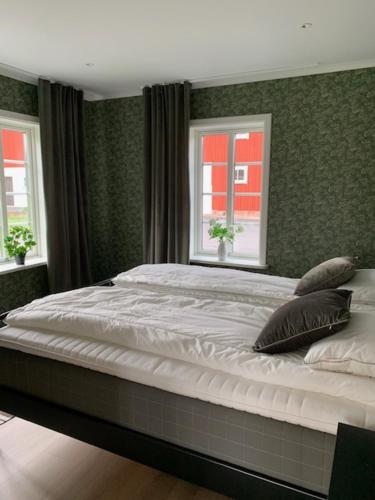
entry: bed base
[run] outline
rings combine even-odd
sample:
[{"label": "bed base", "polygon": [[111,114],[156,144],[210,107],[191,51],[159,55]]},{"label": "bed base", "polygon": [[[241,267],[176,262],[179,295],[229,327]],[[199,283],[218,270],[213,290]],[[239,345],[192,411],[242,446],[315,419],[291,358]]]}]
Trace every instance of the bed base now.
[{"label": "bed base", "polygon": [[269,500],[375,500],[375,432],[339,423],[331,481],[328,498],[326,496],[214,458],[115,424],[85,414],[0,385],[0,409],[13,415],[122,456],[165,472],[236,499]]},{"label": "bed base", "polygon": [[0,385],[0,409],[21,418],[138,462],[171,474],[183,479],[237,499],[268,500],[320,500],[328,498],[321,494],[313,492],[231,464],[141,433],[32,396],[14,390]]}]

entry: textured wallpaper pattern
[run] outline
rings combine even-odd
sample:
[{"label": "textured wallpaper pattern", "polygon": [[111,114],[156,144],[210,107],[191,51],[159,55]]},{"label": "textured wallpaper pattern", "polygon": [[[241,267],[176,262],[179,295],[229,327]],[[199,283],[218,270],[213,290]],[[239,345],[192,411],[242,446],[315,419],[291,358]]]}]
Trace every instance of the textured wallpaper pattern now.
[{"label": "textured wallpaper pattern", "polygon": [[6,77],[0,75],[0,109],[29,115],[38,116],[38,106],[37,87],[34,85],[26,83]]},{"label": "textured wallpaper pattern", "polygon": [[[48,293],[47,271],[45,266],[42,266],[6,274],[0,276],[0,312],[17,307]],[[33,85],[11,79],[6,77],[0,76],[0,109],[29,115],[38,116],[37,87]]]},{"label": "textured wallpaper pattern", "polygon": [[89,196],[90,242],[94,280],[97,281],[114,275],[123,270],[139,265],[142,261],[143,248],[142,244],[143,220],[143,97],[130,98],[86,103],[86,132]]},{"label": "textured wallpaper pattern", "polygon": [[[267,257],[270,273],[298,277],[311,267],[324,259],[343,254],[354,254],[360,257],[362,266],[375,267],[375,241],[373,234],[375,223],[375,69],[360,70],[193,90],[192,95],[192,119],[264,113],[272,113],[272,133]],[[90,179],[91,219],[91,238],[95,276],[100,279],[140,263],[142,259],[142,222],[143,114],[142,96],[104,101],[87,104],[87,144]]]},{"label": "textured wallpaper pattern", "polygon": [[23,305],[35,299],[48,294],[48,283],[47,270],[46,266],[37,266],[39,267],[30,268],[6,274],[0,276],[0,312],[6,311]]}]

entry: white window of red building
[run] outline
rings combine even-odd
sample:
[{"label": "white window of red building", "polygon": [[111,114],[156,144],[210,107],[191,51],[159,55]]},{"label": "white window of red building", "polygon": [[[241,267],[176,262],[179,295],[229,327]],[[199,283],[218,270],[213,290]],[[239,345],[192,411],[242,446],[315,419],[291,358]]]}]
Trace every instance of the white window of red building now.
[{"label": "white window of red building", "polygon": [[4,111],[0,111],[0,261],[6,261],[7,257],[4,248],[3,239],[13,225],[23,225],[28,226],[32,229],[37,245],[31,255],[40,256],[44,255],[44,237],[45,233],[44,222],[44,206],[42,181],[39,128],[38,119]]},{"label": "white window of red building", "polygon": [[197,120],[191,123],[190,144],[191,192],[192,201],[191,232],[191,260],[215,261],[218,241],[208,239],[209,220],[214,219],[224,222],[228,225],[241,225],[243,229],[236,237],[229,249],[229,262],[247,265],[266,266],[266,244],[271,123],[271,115],[257,115],[241,117]]}]

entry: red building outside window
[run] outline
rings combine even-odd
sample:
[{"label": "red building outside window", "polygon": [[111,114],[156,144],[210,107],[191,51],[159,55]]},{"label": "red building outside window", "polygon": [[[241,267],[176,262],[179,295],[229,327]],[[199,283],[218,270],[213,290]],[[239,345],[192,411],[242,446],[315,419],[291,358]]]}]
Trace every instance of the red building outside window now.
[{"label": "red building outside window", "polygon": [[12,226],[19,225],[28,225],[32,230],[38,245],[31,254],[41,256],[44,245],[44,204],[41,180],[39,125],[33,117],[26,117],[12,113],[0,116],[0,261],[7,258],[3,244],[4,237]]},{"label": "red building outside window", "polygon": [[[264,132],[258,132],[237,133],[235,139],[233,186],[233,223],[243,225],[244,233],[237,235],[234,245],[234,252],[240,254],[248,254],[255,253],[259,244],[259,231],[261,200],[262,180],[263,145]],[[229,138],[227,134],[204,135],[202,144],[203,158],[203,219],[202,230],[203,248],[210,249],[216,249],[217,242],[209,240],[208,233],[209,221],[213,218],[226,221],[227,217],[228,155],[229,148],[228,146]]]}]

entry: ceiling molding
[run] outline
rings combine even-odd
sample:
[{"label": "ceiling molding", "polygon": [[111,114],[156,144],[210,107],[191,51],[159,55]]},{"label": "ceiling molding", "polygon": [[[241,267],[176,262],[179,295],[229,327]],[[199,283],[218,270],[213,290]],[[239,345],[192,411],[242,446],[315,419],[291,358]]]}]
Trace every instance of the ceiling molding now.
[{"label": "ceiling molding", "polygon": [[0,75],[11,78],[28,83],[36,85],[38,81],[39,76],[30,72],[25,71],[5,64],[0,63]]},{"label": "ceiling molding", "polygon": [[90,100],[103,100],[120,98],[133,97],[142,96],[143,92],[143,87],[136,90],[126,90],[116,92],[112,92],[107,94],[103,94],[103,96],[99,99],[87,99]]},{"label": "ceiling molding", "polygon": [[[362,60],[333,64],[329,65],[317,63],[310,65],[301,67],[289,67],[266,69],[228,75],[218,75],[207,78],[193,78],[188,80],[192,83],[193,89],[196,89],[261,81],[328,73],[375,67],[375,59]],[[85,99],[89,101],[141,96],[142,94],[142,88],[134,90],[125,90],[116,92],[99,94],[87,89],[83,89]],[[0,75],[1,75],[36,85],[40,76],[11,66],[0,63]],[[67,82],[61,82],[68,84]]]},{"label": "ceiling molding", "polygon": [[[38,85],[39,78],[47,78],[54,82],[54,79],[47,77],[39,75],[4,64],[0,63],[0,75],[20,81],[31,84]],[[90,101],[101,100],[105,98],[102,95],[87,89],[83,89],[85,99]],[[61,82],[62,84],[71,85],[70,83],[66,82]]]},{"label": "ceiling molding", "polygon": [[95,101],[107,99],[102,95],[87,89],[83,89],[84,97],[85,100],[90,101]]},{"label": "ceiling molding", "polygon": [[261,81],[287,78],[344,71],[364,68],[375,67],[375,59],[364,60],[332,64],[325,64],[317,63],[306,66],[283,68],[278,68],[266,70],[259,70],[246,73],[241,73],[230,75],[221,75],[215,76],[209,79],[194,79],[190,80],[194,88],[203,88],[228,85]]},{"label": "ceiling molding", "polygon": [[[228,75],[219,75],[208,78],[198,78],[188,79],[192,84],[192,88],[195,89],[254,82],[303,76],[336,72],[375,67],[375,59],[361,60],[327,65],[318,63],[306,66],[294,67],[293,68],[287,67],[253,71]],[[103,98],[108,99],[130,97],[138,96],[142,95],[142,89],[132,91],[126,90],[112,93],[104,94]]]}]

